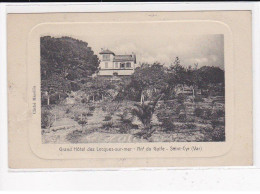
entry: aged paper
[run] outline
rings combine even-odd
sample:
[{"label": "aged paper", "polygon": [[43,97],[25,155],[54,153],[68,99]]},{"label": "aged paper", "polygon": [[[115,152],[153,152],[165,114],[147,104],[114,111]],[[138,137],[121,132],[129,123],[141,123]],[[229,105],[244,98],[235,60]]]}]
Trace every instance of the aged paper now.
[{"label": "aged paper", "polygon": [[251,19],[251,11],[219,11],[215,12],[147,12],[125,13],[74,13],[40,14],[8,14],[8,39],[9,159],[9,168],[65,168],[148,167],[252,165],[252,122]]}]

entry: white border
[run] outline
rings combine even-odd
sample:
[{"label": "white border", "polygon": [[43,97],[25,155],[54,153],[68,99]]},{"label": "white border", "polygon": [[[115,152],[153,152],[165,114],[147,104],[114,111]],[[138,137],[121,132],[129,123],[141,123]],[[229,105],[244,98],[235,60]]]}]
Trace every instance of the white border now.
[{"label": "white border", "polygon": [[[200,189],[224,188],[228,189],[241,188],[260,188],[259,180],[260,180],[260,162],[260,133],[255,130],[260,128],[260,108],[259,104],[260,94],[259,90],[260,84],[260,3],[254,2],[210,3],[205,3],[30,3],[6,3],[0,4],[0,41],[1,39],[0,48],[0,189],[58,189],[56,188],[65,189],[105,189],[109,190],[114,189],[162,189],[183,189],[187,188]],[[65,170],[60,168],[57,172],[46,172],[42,173],[30,172],[8,172],[7,149],[8,138],[7,133],[7,77],[6,38],[6,13],[35,13],[58,12],[101,12],[124,11],[200,11],[202,10],[252,10],[253,14],[253,68],[254,90],[254,168],[242,167],[191,168],[170,168],[148,168],[151,170],[125,169],[121,169],[118,171],[103,171],[102,169],[98,171],[87,171],[81,172],[77,171],[69,172],[60,172]],[[69,171],[72,169],[67,169],[64,171]]]}]

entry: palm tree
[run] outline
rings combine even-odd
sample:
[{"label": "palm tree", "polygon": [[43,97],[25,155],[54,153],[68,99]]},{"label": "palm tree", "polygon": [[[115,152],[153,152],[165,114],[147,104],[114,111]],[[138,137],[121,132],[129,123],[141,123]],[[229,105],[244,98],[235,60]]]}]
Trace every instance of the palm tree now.
[{"label": "palm tree", "polygon": [[152,117],[155,111],[156,106],[158,102],[164,95],[165,94],[162,94],[158,96],[154,101],[150,101],[147,103],[143,101],[142,103],[135,104],[135,108],[132,110],[132,114],[138,118],[142,123],[144,127],[144,130],[141,135],[144,138],[149,138],[154,131],[151,131],[152,127],[151,125]]}]

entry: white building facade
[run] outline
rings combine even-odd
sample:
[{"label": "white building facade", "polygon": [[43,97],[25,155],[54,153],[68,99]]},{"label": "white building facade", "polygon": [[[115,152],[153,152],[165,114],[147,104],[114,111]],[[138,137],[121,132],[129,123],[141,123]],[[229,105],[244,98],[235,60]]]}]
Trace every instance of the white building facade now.
[{"label": "white building facade", "polygon": [[132,53],[131,55],[116,55],[111,51],[107,49],[106,50],[102,50],[99,54],[100,54],[101,63],[100,61],[100,68],[99,75],[104,76],[125,76],[133,74],[134,70],[136,67],[136,55]]}]

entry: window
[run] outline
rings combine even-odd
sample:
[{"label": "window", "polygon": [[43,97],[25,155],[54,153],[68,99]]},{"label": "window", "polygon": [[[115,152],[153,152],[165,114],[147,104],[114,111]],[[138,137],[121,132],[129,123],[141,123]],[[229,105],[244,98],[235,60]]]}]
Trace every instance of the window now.
[{"label": "window", "polygon": [[108,54],[103,54],[103,61],[110,61],[110,55]]},{"label": "window", "polygon": [[105,62],[105,68],[108,68],[108,62]]},{"label": "window", "polygon": [[115,68],[118,68],[118,62],[115,62]]},{"label": "window", "polygon": [[125,63],[121,63],[120,66],[120,68],[124,69],[125,67]]},{"label": "window", "polygon": [[127,62],[126,65],[127,68],[131,68],[131,63],[129,62]]}]

